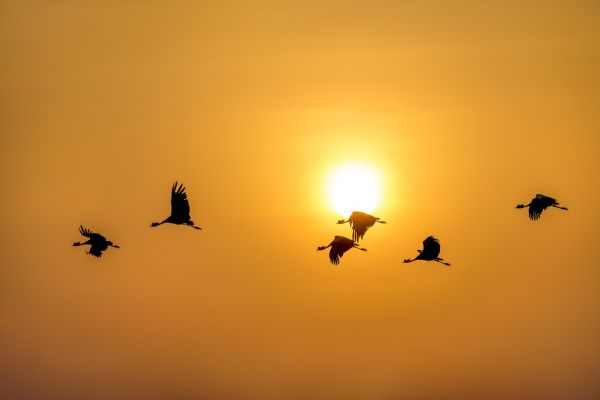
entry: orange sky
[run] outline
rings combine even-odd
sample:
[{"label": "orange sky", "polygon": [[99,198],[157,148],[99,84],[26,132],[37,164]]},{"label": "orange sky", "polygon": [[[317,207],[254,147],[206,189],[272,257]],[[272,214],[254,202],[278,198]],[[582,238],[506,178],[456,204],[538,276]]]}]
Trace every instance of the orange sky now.
[{"label": "orange sky", "polygon": [[[472,1],[387,1],[217,2],[203,6],[191,1],[5,1],[0,6],[0,202],[0,397],[8,399],[50,398],[71,399],[462,399],[499,398],[589,399],[599,397],[600,264],[593,254],[600,224],[599,133],[600,8],[594,1]],[[329,170],[348,160],[362,160],[380,169],[385,192],[375,213],[389,222],[368,232],[363,243],[369,252],[350,251],[335,268],[315,248],[348,231],[327,200],[324,185]],[[170,186],[176,179],[186,184],[194,220],[203,231],[168,225],[152,230],[148,224],[168,216]],[[122,247],[96,259],[71,246],[80,224],[103,233]],[[427,263],[402,264],[430,233],[438,236],[451,269]],[[558,198],[570,211],[550,210],[535,224],[515,204],[529,201],[538,192]]]}]

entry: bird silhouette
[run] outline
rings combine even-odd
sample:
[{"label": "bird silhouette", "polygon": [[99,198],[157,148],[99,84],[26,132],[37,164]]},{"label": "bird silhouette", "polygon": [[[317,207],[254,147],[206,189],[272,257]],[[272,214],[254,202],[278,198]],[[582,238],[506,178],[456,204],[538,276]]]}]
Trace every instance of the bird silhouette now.
[{"label": "bird silhouette", "polygon": [[438,257],[440,252],[440,244],[438,240],[432,236],[428,236],[423,242],[423,250],[417,250],[419,255],[412,259],[405,259],[403,263],[409,263],[418,260],[431,261],[435,261],[443,264],[450,267],[450,263],[444,262],[443,259]]},{"label": "bird silhouette", "polygon": [[521,209],[522,208],[529,207],[529,218],[533,221],[538,220],[541,216],[542,212],[549,207],[553,207],[558,208],[564,210],[568,210],[568,208],[559,205],[558,201],[550,197],[546,196],[542,194],[537,194],[531,201],[530,203],[526,205],[520,204],[515,207]]},{"label": "bird silhouette", "polygon": [[367,230],[371,227],[376,223],[381,223],[385,225],[386,221],[381,221],[380,218],[358,211],[353,211],[349,218],[346,220],[342,219],[337,221],[337,224],[343,224],[349,222],[351,227],[353,231],[353,239],[356,243],[357,241],[362,240]]},{"label": "bird silhouette", "polygon": [[155,227],[165,223],[170,223],[180,225],[186,225],[196,229],[201,229],[200,227],[194,226],[194,222],[190,218],[190,208],[183,184],[179,184],[178,188],[178,182],[175,182],[172,187],[171,196],[171,215],[161,222],[153,222],[150,227]]},{"label": "bird silhouette", "polygon": [[73,243],[73,246],[91,245],[90,251],[85,252],[98,258],[102,256],[102,252],[106,250],[110,246],[116,248],[120,248],[120,247],[107,240],[104,236],[98,233],[95,233],[90,230],[80,226],[79,230],[82,235],[90,239],[83,243],[77,242]]},{"label": "bird silhouette", "polygon": [[324,250],[331,247],[329,254],[329,258],[331,263],[335,265],[339,264],[340,260],[344,253],[350,249],[355,248],[362,251],[367,251],[367,249],[358,247],[358,244],[354,241],[348,238],[341,236],[335,236],[333,241],[329,245],[325,246],[321,246],[316,249],[319,251]]}]

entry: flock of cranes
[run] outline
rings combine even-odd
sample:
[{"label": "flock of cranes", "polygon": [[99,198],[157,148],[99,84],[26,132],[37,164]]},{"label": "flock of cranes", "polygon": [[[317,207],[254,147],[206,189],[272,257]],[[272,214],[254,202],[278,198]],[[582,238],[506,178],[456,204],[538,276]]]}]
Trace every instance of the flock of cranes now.
[{"label": "flock of cranes", "polygon": [[[338,220],[338,224],[349,223],[353,232],[352,239],[336,235],[331,243],[326,246],[321,246],[316,249],[319,251],[330,248],[329,257],[332,264],[338,265],[344,253],[353,248],[363,251],[367,251],[366,248],[359,247],[358,241],[363,239],[368,229],[378,223],[386,224],[386,222],[377,217],[358,211],[354,211],[347,220]],[[417,250],[418,254],[414,259],[405,259],[403,263],[410,263],[417,260],[428,261],[434,261],[447,266],[452,265],[439,256],[441,248],[439,240],[432,236],[428,236],[423,242],[423,250]],[[537,194],[528,205],[519,204],[515,208],[529,208],[529,216],[532,221],[538,220],[542,212],[549,207],[553,207],[565,210],[569,209],[560,205],[557,200],[541,194]]]},{"label": "flock of cranes", "polygon": [[[363,251],[368,250],[359,246],[359,241],[363,239],[368,229],[372,227],[377,223],[383,224],[387,223],[379,218],[360,211],[354,211],[347,220],[338,220],[337,224],[349,223],[352,230],[352,239],[342,236],[335,236],[332,242],[325,246],[320,246],[316,249],[320,251],[330,248],[329,255],[330,262],[334,265],[338,265],[342,256],[349,250],[353,248]],[[165,223],[188,226],[192,228],[200,230],[201,228],[195,225],[190,216],[190,208],[185,188],[182,184],[175,182],[171,189],[171,214],[161,222],[153,222],[150,227],[156,227]],[[119,246],[108,240],[102,235],[80,226],[79,230],[81,235],[89,239],[85,242],[74,242],[73,246],[91,245],[90,250],[85,253],[101,258],[103,252],[109,247],[120,248]],[[403,263],[409,263],[420,260],[425,261],[435,261],[450,267],[450,263],[439,257],[441,247],[439,241],[434,236],[429,236],[423,242],[423,250],[417,250],[418,254],[414,259],[405,259]],[[538,193],[529,204],[518,204],[517,209],[529,207],[529,217],[533,222],[539,219],[543,211],[550,207],[557,208],[563,210],[568,210],[555,199]]]},{"label": "flock of cranes", "polygon": [[[363,239],[366,231],[377,223],[385,224],[386,222],[377,217],[358,211],[354,211],[347,220],[338,220],[338,224],[350,223],[353,233],[353,240],[342,236],[335,236],[333,241],[328,246],[321,246],[316,249],[319,251],[330,248],[329,254],[330,262],[334,265],[338,265],[340,260],[344,253],[353,248],[363,251],[367,251],[366,248],[359,247],[358,241]],[[419,260],[430,261],[436,261],[448,266],[451,265],[439,257],[440,249],[440,245],[438,240],[432,236],[428,236],[423,242],[423,250],[416,250],[420,254],[413,259],[405,259],[403,263],[408,263]]]},{"label": "flock of cranes", "polygon": [[[190,208],[184,185],[175,182],[171,189],[171,212],[170,216],[160,222],[155,222],[151,223],[151,227],[156,227],[164,223],[170,223],[178,225],[185,225],[200,230],[201,228],[195,225],[190,216]],[[117,248],[119,247],[106,239],[103,235],[91,231],[80,225],[80,233],[90,239],[84,243],[76,242],[72,246],[91,245],[91,249],[86,253],[98,257],[102,257],[102,252],[110,246]]]}]

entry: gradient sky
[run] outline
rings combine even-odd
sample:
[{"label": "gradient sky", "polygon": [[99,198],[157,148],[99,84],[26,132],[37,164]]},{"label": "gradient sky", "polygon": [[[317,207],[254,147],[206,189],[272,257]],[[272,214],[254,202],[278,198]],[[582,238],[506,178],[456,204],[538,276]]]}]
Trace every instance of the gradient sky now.
[{"label": "gradient sky", "polygon": [[[598,119],[600,82],[600,7],[596,1],[332,1],[214,2],[210,5],[192,1],[65,1],[3,1],[0,5],[0,265],[0,396],[4,399],[464,399],[499,398],[590,399],[600,397],[600,263],[595,254],[600,223],[600,123]],[[350,251],[335,268],[315,248],[330,241],[335,234],[351,235],[327,200],[324,185],[329,170],[348,160],[361,160],[378,168],[385,188],[376,214],[389,222],[370,231],[362,243],[370,252]],[[148,225],[169,215],[169,188],[176,179],[186,184],[194,220],[203,231],[168,225],[151,230]],[[96,260],[70,244],[80,240],[79,224],[103,233],[122,247]],[[425,263],[402,264],[430,233],[438,237],[451,268]],[[570,211],[550,210],[535,224],[515,204],[528,202],[538,192],[558,198]]]}]

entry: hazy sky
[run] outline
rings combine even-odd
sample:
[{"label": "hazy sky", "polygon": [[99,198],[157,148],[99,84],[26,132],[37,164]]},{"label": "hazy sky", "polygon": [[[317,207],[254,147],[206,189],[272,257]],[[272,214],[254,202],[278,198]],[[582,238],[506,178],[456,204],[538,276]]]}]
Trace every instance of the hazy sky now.
[{"label": "hazy sky", "polygon": [[[598,119],[600,80],[600,7],[596,1],[299,1],[295,2],[91,1],[3,1],[0,5],[0,297],[0,396],[4,399],[505,399],[509,398],[588,399],[600,397],[600,263],[595,254],[600,223],[600,123]],[[324,185],[329,170],[348,160],[361,160],[380,170],[385,191],[375,213],[389,222],[370,230],[362,244],[370,251],[346,253],[339,267],[330,266],[327,254],[314,251],[337,234],[350,235],[326,197]],[[175,179],[186,184],[194,220],[203,231],[177,226],[148,227],[169,214],[169,190]],[[97,259],[70,245],[80,239],[79,224],[103,233],[120,246]],[[402,265],[431,233],[439,237],[450,268],[424,262]],[[570,211],[549,210],[534,224],[514,205],[528,202],[538,192],[558,198]]]}]

